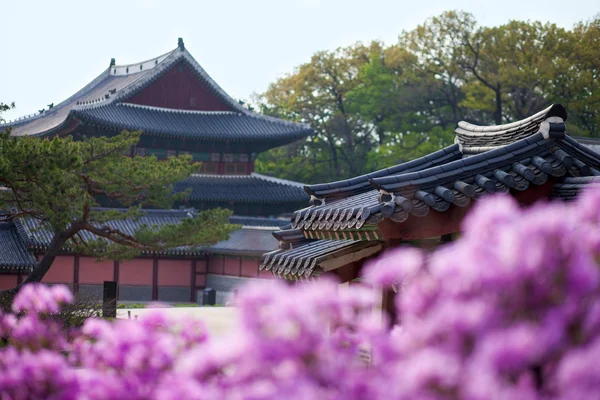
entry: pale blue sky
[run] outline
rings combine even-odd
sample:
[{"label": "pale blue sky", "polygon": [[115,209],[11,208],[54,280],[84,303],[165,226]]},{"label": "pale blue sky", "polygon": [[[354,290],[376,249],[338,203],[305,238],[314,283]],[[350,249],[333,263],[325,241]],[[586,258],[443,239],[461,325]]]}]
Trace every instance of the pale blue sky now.
[{"label": "pale blue sky", "polygon": [[57,103],[68,97],[105,69],[113,56],[119,64],[138,62],[159,55],[176,47],[178,37],[183,37],[186,47],[211,76],[233,97],[248,99],[252,93],[265,91],[269,83],[292,71],[294,67],[309,60],[313,52],[375,39],[393,43],[402,30],[410,30],[428,18],[447,10],[458,9],[473,13],[481,25],[499,25],[513,19],[553,22],[568,29],[581,20],[588,20],[600,11],[600,3],[590,0],[484,0],[434,0],[412,1],[372,0],[366,1],[344,0],[229,0],[210,1],[156,0],[52,1],[0,0],[2,36],[0,71],[0,101],[15,101],[18,108],[4,116],[9,119],[34,112],[52,102]]}]

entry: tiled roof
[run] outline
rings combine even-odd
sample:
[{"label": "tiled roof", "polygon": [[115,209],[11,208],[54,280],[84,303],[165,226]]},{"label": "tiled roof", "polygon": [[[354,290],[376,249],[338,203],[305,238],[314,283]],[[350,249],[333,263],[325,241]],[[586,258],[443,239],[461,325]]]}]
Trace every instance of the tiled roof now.
[{"label": "tiled roof", "polygon": [[[107,222],[106,225],[123,233],[129,235],[135,235],[135,232],[143,226],[162,226],[170,224],[177,224],[184,218],[192,217],[188,211],[148,210],[144,215],[137,219],[131,219],[111,221]],[[44,249],[50,244],[52,237],[52,233],[49,229],[40,228],[40,224],[39,220],[30,218],[23,218],[15,221],[17,228],[22,239],[29,248],[38,249]],[[185,254],[200,253],[201,249],[195,249],[194,248],[177,248],[166,250],[163,253],[174,254]],[[81,231],[81,237],[85,240],[95,240],[97,236],[87,231]]]},{"label": "tiled roof", "polygon": [[[68,99],[41,113],[0,125],[0,130],[11,126],[13,135],[51,135],[74,118],[116,129],[143,130],[146,135],[165,135],[205,140],[272,141],[275,146],[288,143],[306,136],[311,132],[308,125],[290,122],[255,113],[243,107],[220,88],[184,47],[181,41],[178,48],[153,59],[131,65],[119,66],[111,65],[95,79]],[[174,110],[128,104],[127,100],[162,76],[169,70],[180,63],[184,64],[207,86],[208,90],[221,99],[229,107],[230,112],[214,113]]]},{"label": "tiled roof", "polygon": [[270,177],[255,173],[250,175],[221,175],[195,174],[178,183],[174,187],[176,191],[185,191],[188,187],[192,189],[189,200],[195,202],[223,202],[246,203],[276,204],[287,203],[303,203],[307,197],[303,189],[303,185],[299,183]]},{"label": "tiled roof", "polygon": [[34,256],[29,252],[19,236],[16,227],[11,223],[0,223],[0,273],[11,272],[9,273],[22,272],[27,273],[31,271],[36,262]]},{"label": "tiled roof", "polygon": [[289,219],[277,218],[259,217],[234,215],[229,218],[229,223],[239,225],[250,227],[271,228],[275,227],[277,228],[281,228],[289,225]]},{"label": "tiled roof", "polygon": [[592,150],[597,153],[600,153],[600,138],[582,137],[573,137],[577,142]]},{"label": "tiled roof", "polygon": [[265,228],[247,226],[231,233],[229,239],[218,243],[210,247],[207,252],[214,254],[235,255],[255,256],[258,257],[265,253],[278,248],[278,241],[272,236],[272,228]]},{"label": "tiled roof", "polygon": [[[571,199],[585,186],[597,183],[600,178],[600,155],[567,135],[565,126],[566,112],[562,106],[554,105],[528,119],[511,124],[487,128],[461,123],[457,132],[457,144],[420,159],[371,174],[344,181],[310,186],[306,189],[311,195],[310,206],[294,212],[291,222],[293,235],[278,234],[281,245],[290,249],[271,254],[268,265],[277,271],[291,272],[284,268],[287,253],[301,251],[289,241],[301,238],[308,240],[320,239],[311,243],[312,258],[323,258],[330,254],[335,243],[382,240],[379,225],[385,218],[399,224],[410,218],[423,217],[432,211],[442,213],[453,207],[464,207],[483,196],[494,193],[517,193],[552,181],[551,197]],[[279,253],[277,260],[271,257]]]},{"label": "tiled roof", "polygon": [[[71,110],[84,107],[108,95],[113,99],[117,93],[121,93],[139,81],[143,81],[148,75],[156,73],[153,60],[162,67],[165,60],[177,52],[173,50],[145,63],[151,64],[141,71],[133,65],[127,66],[112,66],[108,68],[88,84],[69,98],[40,114],[23,117],[0,126],[0,129],[12,126],[12,135],[18,136],[25,135],[41,135],[58,127],[67,120]],[[132,72],[115,74],[110,74],[113,68],[125,69],[130,67]],[[110,93],[114,90],[114,94]]]},{"label": "tiled roof", "polygon": [[73,115],[82,120],[114,130],[142,130],[144,135],[176,137],[206,141],[242,141],[246,143],[256,141],[267,141],[285,144],[302,138],[311,133],[309,127],[286,121],[267,117],[252,113],[234,112],[216,112],[177,110],[123,103],[118,103],[96,107],[73,110]]},{"label": "tiled roof", "polygon": [[555,104],[542,111],[537,113],[532,116],[522,120],[504,125],[486,126],[480,126],[471,124],[463,121],[459,122],[458,127],[455,131],[456,135],[456,142],[461,145],[461,151],[465,154],[476,154],[488,151],[498,147],[501,147],[529,136],[540,131],[541,126],[544,121],[551,123],[555,121],[559,122],[563,122],[567,120],[567,114],[565,108],[558,104]]},{"label": "tiled roof", "polygon": [[458,145],[453,145],[429,155],[412,161],[351,179],[324,184],[307,186],[306,191],[311,194],[311,207],[297,211],[294,215],[294,219],[292,224],[294,228],[306,228],[311,227],[336,231],[340,228],[360,228],[371,216],[379,213],[382,207],[380,193],[371,183],[373,179],[399,174],[418,171],[459,159],[462,155]]},{"label": "tiled roof", "polygon": [[[277,241],[271,236],[271,231],[277,227],[282,226],[284,221],[273,218],[262,218],[234,216],[230,218],[230,223],[245,225],[242,229],[233,232],[228,240],[223,241],[209,247],[192,247],[188,246],[169,249],[160,252],[161,254],[176,255],[189,255],[211,253],[223,254],[228,252],[237,254],[258,255],[277,247]],[[132,235],[144,225],[151,226],[160,226],[179,223],[182,219],[192,217],[194,210],[146,210],[144,215],[138,219],[130,219],[115,221],[109,221],[107,225],[126,234]],[[12,229],[14,233],[18,232],[18,238],[23,248],[43,250],[49,245],[52,235],[48,229],[40,229],[39,221],[32,219],[18,219]],[[80,235],[87,240],[97,237],[84,230]],[[3,251],[0,245],[0,261]],[[0,244],[5,243],[2,238]]]},{"label": "tiled roof", "polygon": [[554,184],[552,188],[551,197],[554,198],[559,198],[567,201],[572,200],[583,190],[591,185],[600,185],[600,176],[589,176],[587,177],[577,177],[565,178],[563,182]]},{"label": "tiled roof", "polygon": [[366,250],[365,257],[379,250],[381,246],[378,242],[374,241],[369,242],[353,240],[306,240],[299,229],[293,230],[284,230],[272,233],[275,237],[281,240],[281,248],[263,255],[259,268],[263,270],[272,271],[274,275],[292,280],[299,280],[317,277],[326,271],[325,262],[362,250]]}]

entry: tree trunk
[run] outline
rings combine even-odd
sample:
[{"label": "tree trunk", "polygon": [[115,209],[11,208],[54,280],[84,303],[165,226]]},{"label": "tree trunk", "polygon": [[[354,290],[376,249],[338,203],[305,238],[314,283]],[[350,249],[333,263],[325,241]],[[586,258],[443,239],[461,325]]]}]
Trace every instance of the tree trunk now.
[{"label": "tree trunk", "polygon": [[328,139],[330,151],[332,157],[333,165],[335,176],[332,176],[329,174],[331,177],[331,180],[338,180],[340,176],[340,170],[338,157],[337,152],[337,150],[335,146],[335,143],[330,139],[329,141]]},{"label": "tree trunk", "polygon": [[495,89],[496,101],[496,109],[494,114],[495,124],[498,125],[502,125],[502,99],[501,95],[500,84],[498,84],[496,90]]},{"label": "tree trunk", "polygon": [[23,283],[12,289],[0,290],[0,310],[3,309],[9,311],[14,298],[23,285],[34,282],[40,282],[43,278],[53,263],[58,253],[72,234],[69,232],[55,232],[47,251],[42,259],[37,263],[32,272]]},{"label": "tree trunk", "polygon": [[47,250],[42,259],[38,262],[36,266],[28,277],[23,284],[35,282],[40,282],[43,278],[53,263],[57,255],[60,250],[64,245],[68,239],[68,235],[64,232],[55,233]]}]

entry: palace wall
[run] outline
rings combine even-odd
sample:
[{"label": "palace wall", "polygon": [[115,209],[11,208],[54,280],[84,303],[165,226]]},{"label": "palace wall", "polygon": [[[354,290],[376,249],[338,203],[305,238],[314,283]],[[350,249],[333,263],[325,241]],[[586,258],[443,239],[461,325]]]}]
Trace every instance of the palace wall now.
[{"label": "palace wall", "polygon": [[[178,302],[192,302],[201,301],[201,291],[212,284],[218,285],[214,289],[218,291],[218,299],[223,301],[228,297],[226,291],[253,278],[272,278],[272,273],[266,274],[258,271],[259,261],[256,257],[210,255],[200,258],[177,259],[173,258],[138,258],[122,261],[97,261],[93,258],[74,255],[62,255],[57,257],[52,266],[43,279],[44,284],[66,284],[76,292],[85,293],[98,298],[102,296],[103,282],[116,280],[118,284],[118,301],[144,302],[149,301]],[[0,290],[12,288],[24,281],[26,275],[10,274],[0,274]]]}]

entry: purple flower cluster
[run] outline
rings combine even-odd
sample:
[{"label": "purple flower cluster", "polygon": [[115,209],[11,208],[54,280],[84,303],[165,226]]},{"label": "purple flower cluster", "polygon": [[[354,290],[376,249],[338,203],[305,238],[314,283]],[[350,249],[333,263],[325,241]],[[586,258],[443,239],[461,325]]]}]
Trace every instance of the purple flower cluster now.
[{"label": "purple flower cluster", "polygon": [[480,202],[464,222],[462,238],[429,254],[416,249],[396,249],[365,266],[366,280],[376,287],[394,286],[399,292],[396,305],[402,324],[391,329],[381,323],[377,309],[381,297],[371,288],[361,285],[342,287],[330,280],[288,286],[278,282],[245,287],[237,297],[238,319],[236,326],[227,336],[210,337],[202,323],[193,319],[172,317],[164,308],[139,321],[89,319],[78,332],[64,332],[51,316],[72,297],[65,287],[26,286],[14,301],[13,314],[0,315],[0,335],[9,343],[0,350],[0,399],[251,399],[256,400],[283,399],[591,399],[600,394],[600,268],[597,259],[600,254],[600,191],[589,191],[573,204],[545,204],[522,210],[510,197],[497,197]]},{"label": "purple flower cluster", "polygon": [[505,399],[594,398],[600,391],[600,369],[592,360],[600,358],[600,271],[597,259],[600,248],[600,191],[594,190],[584,194],[578,202],[568,205],[563,203],[541,204],[524,210],[510,197],[496,197],[479,203],[465,221],[461,239],[427,256],[414,249],[403,251],[370,264],[366,274],[373,283],[395,283],[402,289],[396,305],[402,319],[402,335],[380,356],[388,362],[397,385],[386,386],[392,398],[403,399],[426,398]]}]

